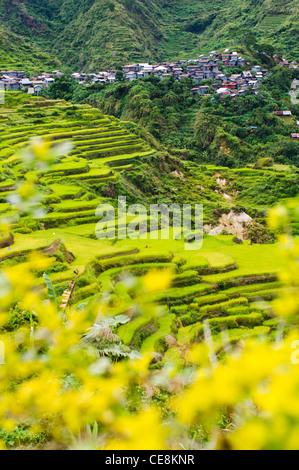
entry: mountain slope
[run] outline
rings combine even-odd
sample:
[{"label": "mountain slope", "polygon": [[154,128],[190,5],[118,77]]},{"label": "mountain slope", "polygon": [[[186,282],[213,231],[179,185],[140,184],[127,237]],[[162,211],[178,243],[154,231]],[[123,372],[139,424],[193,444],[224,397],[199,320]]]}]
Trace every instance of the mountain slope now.
[{"label": "mountain slope", "polygon": [[299,29],[298,13],[299,9],[299,0],[109,0],[83,0],[79,2],[75,0],[0,0],[0,23],[12,31],[29,39],[61,59],[69,66],[89,69],[93,69],[108,65],[122,64],[127,61],[136,61],[162,59],[189,58],[212,49],[230,46],[241,46],[246,35],[250,32],[255,33],[258,40],[265,40],[273,44],[278,51],[293,59],[299,56],[299,50],[296,41]]},{"label": "mountain slope", "polygon": [[42,48],[37,45],[33,44],[21,36],[19,36],[7,30],[0,26],[0,70],[22,69],[28,72],[33,73],[38,72],[42,69],[54,70],[61,67],[61,62],[50,53],[45,52]]}]

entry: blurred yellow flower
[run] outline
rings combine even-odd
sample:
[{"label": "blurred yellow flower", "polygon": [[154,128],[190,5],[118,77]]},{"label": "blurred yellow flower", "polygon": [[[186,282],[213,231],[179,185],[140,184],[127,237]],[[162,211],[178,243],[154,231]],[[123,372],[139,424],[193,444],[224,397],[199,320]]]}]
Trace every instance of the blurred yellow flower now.
[{"label": "blurred yellow flower", "polygon": [[148,293],[157,292],[161,291],[162,292],[166,290],[170,287],[172,280],[173,276],[173,272],[170,270],[159,270],[155,269],[157,270],[152,270],[147,273],[143,278],[143,285]]}]

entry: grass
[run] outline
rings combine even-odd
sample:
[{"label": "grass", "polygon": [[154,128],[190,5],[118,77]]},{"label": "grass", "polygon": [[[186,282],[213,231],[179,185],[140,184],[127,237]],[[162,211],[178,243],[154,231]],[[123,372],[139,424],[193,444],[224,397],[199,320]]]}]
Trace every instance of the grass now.
[{"label": "grass", "polygon": [[154,351],[158,348],[156,348],[156,344],[160,339],[160,341],[164,339],[166,335],[172,334],[171,333],[171,326],[173,322],[175,319],[175,315],[171,314],[168,314],[158,320],[159,326],[159,330],[155,333],[146,338],[143,343],[141,348],[141,352]]},{"label": "grass", "polygon": [[145,315],[142,315],[138,317],[129,322],[128,324],[122,325],[119,327],[117,333],[118,335],[124,343],[124,344],[129,345],[132,341],[133,337],[138,329],[148,324],[151,320],[151,318],[150,318]]}]

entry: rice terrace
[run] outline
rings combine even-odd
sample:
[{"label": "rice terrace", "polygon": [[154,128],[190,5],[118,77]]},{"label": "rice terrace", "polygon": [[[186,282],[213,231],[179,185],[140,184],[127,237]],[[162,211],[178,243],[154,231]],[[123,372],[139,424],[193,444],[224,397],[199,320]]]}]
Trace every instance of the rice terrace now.
[{"label": "rice terrace", "polygon": [[[5,1],[0,3],[0,25],[0,298],[0,450],[101,450],[106,465],[142,466],[139,451],[161,451],[147,454],[149,464],[195,464],[198,450],[291,450],[299,448],[299,327],[299,106],[294,98],[299,78],[298,52],[288,31],[298,32],[298,2],[270,1],[224,2],[220,12],[214,2],[187,0],[166,3],[158,0],[106,1],[94,0],[80,7],[72,0],[43,2],[43,8],[30,0],[23,0],[8,10]],[[83,56],[80,40],[66,36],[66,24],[84,40],[90,57]],[[239,10],[227,29],[221,23],[233,15],[234,7]],[[103,29],[110,33],[111,44],[101,35]],[[135,36],[133,25],[138,26],[140,37]],[[102,31],[95,34],[94,21]]]}]

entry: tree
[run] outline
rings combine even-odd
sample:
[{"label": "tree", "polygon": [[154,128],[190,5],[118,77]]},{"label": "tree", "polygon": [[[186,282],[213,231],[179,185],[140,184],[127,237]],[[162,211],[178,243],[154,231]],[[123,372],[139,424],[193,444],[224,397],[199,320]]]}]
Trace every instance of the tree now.
[{"label": "tree", "polygon": [[71,100],[75,89],[78,84],[68,76],[64,74],[60,77],[58,77],[55,81],[49,88],[47,93],[50,98],[53,99],[60,99]]},{"label": "tree", "polygon": [[206,111],[201,110],[197,114],[194,127],[195,133],[195,137],[202,147],[206,147],[210,145],[213,141],[218,127],[220,123],[219,117]]},{"label": "tree", "polygon": [[121,70],[117,70],[117,71],[115,75],[117,81],[124,81],[124,74]]}]

